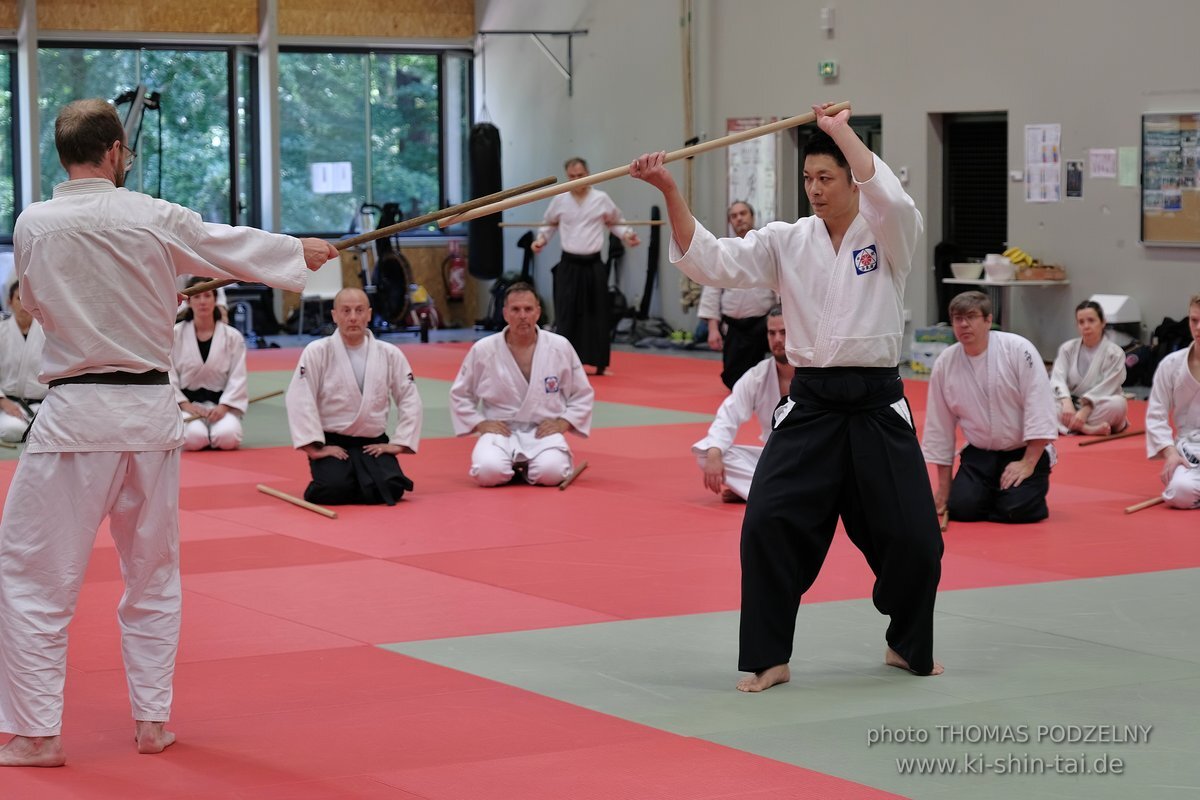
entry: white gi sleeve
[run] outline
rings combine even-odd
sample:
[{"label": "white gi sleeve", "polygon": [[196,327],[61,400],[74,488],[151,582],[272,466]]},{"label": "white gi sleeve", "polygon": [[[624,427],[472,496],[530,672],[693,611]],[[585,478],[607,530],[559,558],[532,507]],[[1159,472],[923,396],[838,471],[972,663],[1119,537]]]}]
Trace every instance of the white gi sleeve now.
[{"label": "white gi sleeve", "polygon": [[695,219],[695,231],[687,253],[681,252],[672,237],[670,247],[670,259],[685,275],[699,283],[725,288],[769,288],[779,291],[779,269],[771,226],[751,231],[743,238],[717,238]]},{"label": "white gi sleeve", "polygon": [[1068,374],[1069,370],[1072,341],[1068,341],[1061,345],[1057,353],[1050,378],[1054,399],[1060,401],[1071,397]]},{"label": "white gi sleeve", "polygon": [[860,190],[861,196],[859,211],[876,237],[895,278],[904,280],[911,269],[913,256],[923,229],[923,220],[913,201],[889,166],[877,156],[873,156],[875,173],[870,180],[863,182],[855,181]]},{"label": "white gi sleeve", "polygon": [[947,404],[944,393],[945,387],[946,355],[952,351],[946,350],[935,361],[930,380],[927,401],[922,450],[926,460],[930,463],[952,467],[956,450],[955,434],[957,419]]},{"label": "white gi sleeve", "polygon": [[450,390],[450,409],[452,425],[456,436],[464,436],[473,432],[476,426],[487,420],[479,409],[479,403],[477,395],[477,382],[479,370],[477,363],[477,347],[473,346],[468,352]]},{"label": "white gi sleeve", "polygon": [[1170,423],[1170,415],[1173,403],[1174,385],[1173,376],[1175,364],[1168,361],[1161,362],[1154,375],[1145,418],[1147,458],[1153,458],[1164,449],[1174,446],[1175,438]]},{"label": "white gi sleeve", "polygon": [[249,406],[246,357],[246,346],[244,338],[240,332],[231,329],[225,331],[225,339],[228,343],[229,372],[227,381],[218,403],[244,414]]},{"label": "white gi sleeve", "polygon": [[568,373],[568,384],[562,389],[566,407],[561,417],[572,425],[572,432],[584,437],[589,436],[594,403],[594,390],[589,381],[581,363],[572,351],[570,356],[572,364]]},{"label": "white gi sleeve", "polygon": [[705,286],[702,290],[698,307],[698,318],[721,321],[721,299],[723,290],[715,287]]},{"label": "white gi sleeve", "polygon": [[1018,375],[1024,402],[1023,421],[1023,436],[1025,441],[1049,439],[1054,440],[1058,438],[1058,428],[1053,397],[1048,377],[1040,355],[1030,342],[1021,342],[1018,352],[1013,354],[1018,360]]},{"label": "white gi sleeve", "polygon": [[397,348],[391,348],[388,355],[389,360],[390,394],[397,407],[397,419],[396,426],[390,439],[390,444],[408,447],[415,453],[418,449],[423,418],[423,407],[410,365],[403,353]]},{"label": "white gi sleeve", "polygon": [[285,405],[287,410],[289,427],[294,447],[298,449],[313,443],[324,445],[325,439],[318,404],[318,395],[324,371],[324,361],[314,348],[323,339],[306,346],[295,369],[285,396]]},{"label": "white gi sleeve", "polygon": [[[702,455],[710,448],[718,448],[723,456],[733,443],[740,427],[755,416],[755,404],[759,387],[757,379],[758,370],[752,369],[736,381],[730,393],[721,403],[705,437],[694,444],[692,449],[695,454]],[[774,378],[774,367],[772,366],[772,378]]]}]

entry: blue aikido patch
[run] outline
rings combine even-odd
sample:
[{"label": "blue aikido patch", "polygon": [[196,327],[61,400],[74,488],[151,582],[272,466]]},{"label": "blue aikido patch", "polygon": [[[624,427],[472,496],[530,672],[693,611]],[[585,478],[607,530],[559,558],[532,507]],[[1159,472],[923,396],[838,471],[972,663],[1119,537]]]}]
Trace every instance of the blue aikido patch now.
[{"label": "blue aikido patch", "polygon": [[547,376],[544,380],[545,392],[548,393],[555,393],[559,392],[559,379],[557,375]]},{"label": "blue aikido patch", "polygon": [[863,249],[853,251],[854,262],[856,273],[860,275],[868,273],[876,270],[878,265],[879,259],[876,246],[873,244]]}]

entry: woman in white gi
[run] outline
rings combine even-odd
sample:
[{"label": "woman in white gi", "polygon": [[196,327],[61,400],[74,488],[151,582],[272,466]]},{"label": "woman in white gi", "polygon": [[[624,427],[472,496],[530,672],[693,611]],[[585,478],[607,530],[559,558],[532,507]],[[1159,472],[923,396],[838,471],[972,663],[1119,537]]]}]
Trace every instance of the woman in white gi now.
[{"label": "woman in white gi", "polygon": [[530,283],[516,282],[506,290],[503,309],[506,329],[476,342],[470,349],[450,391],[452,421],[456,435],[480,434],[472,453],[470,474],[482,487],[508,484],[519,470],[529,484],[557,485],[572,472],[572,455],[564,434],[570,431],[585,437],[589,434],[594,394],[578,356],[565,338],[537,327],[542,310]]},{"label": "woman in white gi", "polygon": [[1077,327],[1081,336],[1066,342],[1059,348],[1050,377],[1051,385],[1058,408],[1060,434],[1079,433],[1090,435],[1106,435],[1123,430],[1128,425],[1127,404],[1122,389],[1126,376],[1125,353],[1120,347],[1104,336],[1105,323],[1103,311],[1099,303],[1090,300],[1079,303],[1075,312]]},{"label": "woman in white gi", "polygon": [[840,517],[851,540],[863,553],[876,578],[872,594],[877,610],[892,617],[886,636],[885,663],[927,676],[944,671],[933,657],[933,615],[943,545],[932,493],[898,372],[903,326],[904,287],[923,227],[921,216],[890,167],[873,155],[851,128],[849,109],[830,116],[827,105],[813,107],[818,127],[805,148],[802,177],[815,214],[792,223],[774,222],[741,238],[718,239],[695,220],[664,162],[665,153],[646,154],[631,164],[631,173],[662,190],[672,228],[671,261],[694,280],[727,288],[773,287],[780,293],[786,327],[788,361],[797,367],[789,398],[775,413],[775,427],[756,470],[742,528],[742,599],[739,670],[755,673],[738,683],[739,691],[761,691],[790,679],[789,666],[799,600],[817,577]]},{"label": "woman in white gi", "polygon": [[[544,223],[531,247],[533,253],[540,253],[558,228],[562,238],[562,260],[553,270],[555,330],[570,341],[583,363],[595,366],[597,375],[603,375],[609,363],[612,328],[608,287],[608,270],[600,255],[608,230],[622,239],[628,247],[636,246],[640,240],[631,228],[622,224],[623,216],[606,192],[587,186],[553,198],[544,216]],[[564,166],[569,180],[584,178],[590,174],[586,162],[580,157],[568,159]]]},{"label": "woman in white gi", "polygon": [[[1147,458],[1163,458],[1165,462],[1159,475],[1165,487],[1162,496],[1166,504],[1174,508],[1189,509],[1200,508],[1200,293],[1190,298],[1188,322],[1193,341],[1187,348],[1171,353],[1160,362],[1155,373],[1146,416]],[[1171,420],[1176,427],[1172,431]]]},{"label": "woman in white gi", "polygon": [[[190,296],[183,320],[175,325],[170,377],[180,409],[186,419],[192,417],[191,422],[185,422],[185,450],[192,451],[206,449],[230,450],[238,448],[243,438],[241,419],[248,406],[246,356],[246,346],[242,334],[221,320],[215,292],[209,291]],[[204,282],[209,278],[195,277],[188,280],[188,287]]]},{"label": "woman in white gi", "polygon": [[0,324],[0,440],[13,443],[22,441],[29,426],[48,390],[47,386],[39,381],[45,336],[41,326],[24,307],[20,299],[19,282],[14,282],[9,291],[9,306],[13,314]]}]

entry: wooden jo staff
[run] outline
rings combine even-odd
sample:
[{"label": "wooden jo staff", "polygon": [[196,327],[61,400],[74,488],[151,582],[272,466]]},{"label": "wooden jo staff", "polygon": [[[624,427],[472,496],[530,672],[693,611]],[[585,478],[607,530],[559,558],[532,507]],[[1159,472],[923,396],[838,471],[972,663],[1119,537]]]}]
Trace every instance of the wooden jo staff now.
[{"label": "wooden jo staff", "polygon": [[264,484],[258,484],[256,489],[260,492],[285,501],[299,507],[322,515],[331,519],[337,519],[337,513],[325,507],[311,503],[302,499],[275,489]]},{"label": "wooden jo staff", "polygon": [[[577,189],[628,175],[630,170],[630,164],[618,167],[515,197],[483,206],[467,212],[441,219],[438,224],[443,227],[489,215]],[[814,122],[816,118],[813,111],[743,131],[667,153],[664,163],[687,158],[716,149],[727,147],[737,143],[797,126]],[[833,115],[851,107],[849,102],[842,102],[826,108],[826,114]]]},{"label": "wooden jo staff", "polygon": [[[557,227],[558,223],[547,223],[543,221],[533,221],[529,222],[500,222],[498,227],[515,227],[528,228],[551,227]],[[660,226],[666,223],[664,220],[625,220],[615,224],[627,226]]]},{"label": "wooden jo staff", "polygon": [[1164,502],[1162,495],[1155,497],[1130,506],[1124,509],[1124,514],[1131,514],[1162,503]]},{"label": "wooden jo staff", "polygon": [[1127,430],[1106,436],[1100,437],[1087,441],[1081,442],[1078,447],[1085,447],[1113,440],[1127,438],[1144,434],[1145,432],[1142,428],[1135,430]]},{"label": "wooden jo staff", "polygon": [[[521,195],[533,190],[554,184],[557,179],[551,176],[516,187],[452,206],[372,231],[340,240],[334,243],[335,248],[341,251],[382,238],[416,228],[499,201]],[[237,282],[233,279],[218,279],[205,282],[183,289],[180,293],[188,297],[206,292]]]},{"label": "wooden jo staff", "polygon": [[577,468],[576,468],[560,483],[559,487],[560,491],[564,490],[580,475],[588,468],[588,461],[582,461]]}]

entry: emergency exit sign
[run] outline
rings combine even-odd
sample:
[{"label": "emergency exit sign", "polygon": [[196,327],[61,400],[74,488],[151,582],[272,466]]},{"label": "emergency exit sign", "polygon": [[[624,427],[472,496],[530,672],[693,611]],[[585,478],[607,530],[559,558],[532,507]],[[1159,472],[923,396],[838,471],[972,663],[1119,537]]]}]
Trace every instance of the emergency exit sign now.
[{"label": "emergency exit sign", "polygon": [[837,62],[832,60],[820,61],[818,71],[821,78],[833,78],[837,76],[838,72]]}]

